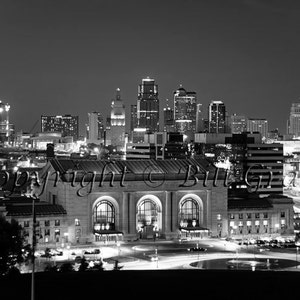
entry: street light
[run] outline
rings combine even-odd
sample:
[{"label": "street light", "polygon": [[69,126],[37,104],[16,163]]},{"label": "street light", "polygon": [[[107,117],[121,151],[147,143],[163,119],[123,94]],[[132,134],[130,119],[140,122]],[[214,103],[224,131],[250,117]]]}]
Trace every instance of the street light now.
[{"label": "street light", "polygon": [[118,252],[118,256],[120,256],[121,251],[120,247],[121,245],[119,241],[117,242]]},{"label": "street light", "polygon": [[35,202],[35,198],[32,198],[32,216],[33,220],[32,231],[32,269],[31,288],[31,300],[34,300],[35,298],[35,283],[34,279],[35,275],[35,255],[36,237],[36,231],[35,233],[36,227],[36,221]]},{"label": "street light", "polygon": [[67,247],[68,255],[68,260],[70,260],[70,245],[68,243]]},{"label": "street light", "polygon": [[298,253],[299,247],[296,247],[296,268],[298,268]]}]

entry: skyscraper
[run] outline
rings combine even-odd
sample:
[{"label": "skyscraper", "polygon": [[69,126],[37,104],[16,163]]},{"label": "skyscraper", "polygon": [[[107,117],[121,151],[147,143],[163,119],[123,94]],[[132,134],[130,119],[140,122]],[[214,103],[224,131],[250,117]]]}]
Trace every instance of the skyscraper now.
[{"label": "skyscraper", "polygon": [[174,111],[175,129],[179,132],[184,134],[188,136],[188,140],[194,140],[194,134],[196,130],[196,113],[197,109],[196,102],[196,92],[187,92],[181,85],[174,93]]},{"label": "skyscraper", "polygon": [[41,131],[44,132],[61,132],[62,136],[64,137],[69,136],[73,137],[74,140],[78,140],[79,134],[79,117],[77,116],[73,116],[66,114],[68,115],[60,116],[48,116],[42,115],[41,118]]},{"label": "skyscraper", "polygon": [[110,120],[111,124],[110,129],[111,145],[117,148],[117,150],[125,150],[125,107],[121,98],[120,91],[119,87],[116,91],[116,95],[115,99],[112,100],[111,107],[111,115]]},{"label": "skyscraper", "polygon": [[209,133],[226,133],[227,126],[226,125],[226,108],[223,102],[221,101],[211,101],[208,108],[208,115],[209,129]]},{"label": "skyscraper", "polygon": [[149,132],[154,132],[159,131],[159,108],[158,89],[158,85],[156,85],[154,79],[147,78],[142,80],[142,84],[139,85],[138,89],[137,112],[137,122],[139,128],[145,128]]},{"label": "skyscraper", "polygon": [[247,129],[247,118],[243,115],[232,114],[230,117],[230,123],[231,133],[235,134],[239,134],[246,131]]},{"label": "skyscraper", "polygon": [[247,121],[247,131],[251,133],[256,132],[260,132],[262,137],[263,142],[267,137],[268,131],[268,121],[265,119],[259,119],[249,118]]},{"label": "skyscraper", "polygon": [[296,102],[292,103],[290,111],[290,115],[288,120],[287,129],[287,133],[292,135],[295,137],[300,137],[300,99],[299,102]]},{"label": "skyscraper", "polygon": [[9,114],[10,106],[7,102],[6,104],[4,103],[0,100],[0,141],[3,142],[8,141],[12,131],[12,126],[13,125],[9,124]]},{"label": "skyscraper", "polygon": [[173,108],[169,105],[169,102],[167,98],[166,101],[166,107],[164,107],[163,114],[163,118],[164,120],[163,125],[164,123],[163,130],[163,131],[170,132],[174,132],[175,128],[174,119],[174,112]]},{"label": "skyscraper", "polygon": [[204,115],[203,108],[201,103],[198,103],[196,107],[196,131],[194,132],[204,132],[206,131],[205,124],[205,120]]},{"label": "skyscraper", "polygon": [[97,144],[99,143],[103,143],[104,141],[104,123],[102,114],[98,112],[90,112],[92,113],[88,113],[88,137],[87,135],[88,142]]}]

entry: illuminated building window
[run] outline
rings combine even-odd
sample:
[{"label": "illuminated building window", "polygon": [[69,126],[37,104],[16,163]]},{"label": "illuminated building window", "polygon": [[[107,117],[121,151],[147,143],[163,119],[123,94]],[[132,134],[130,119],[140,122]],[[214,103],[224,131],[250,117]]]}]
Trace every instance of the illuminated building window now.
[{"label": "illuminated building window", "polygon": [[75,226],[80,226],[80,220],[79,219],[75,219]]},{"label": "illuminated building window", "polygon": [[180,218],[180,223],[185,222],[183,223],[187,225],[184,227],[199,227],[199,206],[197,202],[193,199],[192,198],[188,198],[184,200],[181,205],[179,214]]},{"label": "illuminated building window", "polygon": [[157,223],[158,210],[157,206],[155,202],[149,199],[145,199],[139,206],[138,209],[138,222],[144,225],[151,225]]},{"label": "illuminated building window", "polygon": [[243,219],[243,214],[241,212],[239,215],[239,219]]},{"label": "illuminated building window", "polygon": [[[230,219],[234,219],[234,217],[235,219],[234,214],[230,214],[229,218],[230,216]],[[217,217],[220,216],[222,216],[218,214]],[[219,218],[218,220],[220,220]]]},{"label": "illuminated building window", "polygon": [[264,213],[263,216],[263,218],[266,218],[264,219],[268,218],[268,213]]},{"label": "illuminated building window", "polygon": [[281,219],[281,229],[284,229],[286,225],[285,219]]},{"label": "illuminated building window", "polygon": [[260,218],[260,213],[255,213],[255,218],[258,219]]},{"label": "illuminated building window", "polygon": [[[221,214],[217,214],[217,220],[221,220],[222,218],[221,219]],[[234,219],[234,215],[231,214],[230,217],[230,219]],[[232,216],[233,216],[233,217],[232,218]]]},{"label": "illuminated building window", "polygon": [[58,242],[59,242],[60,234],[60,229],[55,229],[55,241]]},{"label": "illuminated building window", "polygon": [[105,200],[98,202],[94,208],[93,213],[94,231],[110,230],[114,230],[115,228],[115,209],[113,205],[109,201]]},{"label": "illuminated building window", "polygon": [[60,220],[55,220],[55,226],[60,226]]},{"label": "illuminated building window", "polygon": [[285,211],[281,212],[281,218],[285,218],[285,212],[283,212]]},{"label": "illuminated building window", "polygon": [[24,227],[29,227],[29,221],[24,221]]},{"label": "illuminated building window", "polygon": [[247,214],[247,219],[251,219],[252,215],[251,217],[251,213],[247,213],[246,216]]}]

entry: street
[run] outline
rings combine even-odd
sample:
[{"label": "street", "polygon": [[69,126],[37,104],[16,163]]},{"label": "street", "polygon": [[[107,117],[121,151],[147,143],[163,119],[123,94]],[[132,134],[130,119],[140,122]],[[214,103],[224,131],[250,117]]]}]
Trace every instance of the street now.
[{"label": "street", "polygon": [[[287,269],[295,271],[300,270],[297,266],[298,258],[298,254],[296,248],[278,249],[268,249],[252,245],[247,246],[243,245],[239,245],[235,242],[228,241],[224,239],[210,239],[182,241],[149,240],[130,242],[123,242],[105,245],[96,244],[85,247],[73,247],[69,249],[64,249],[63,255],[46,258],[39,256],[36,259],[36,272],[44,271],[47,265],[54,266],[59,266],[67,262],[75,263],[75,257],[83,257],[92,264],[96,261],[103,261],[104,270],[113,270],[116,260],[123,270],[140,270],[163,269],[179,269],[194,268],[190,264],[196,261],[214,260],[222,258],[235,259],[250,258],[254,260],[260,258],[286,260],[291,260],[294,266]],[[202,252],[188,252],[189,247],[200,248],[204,248],[208,251]],[[98,254],[84,254],[88,250],[94,250],[95,248],[100,250]],[[25,272],[30,272],[30,265],[22,271]]]}]

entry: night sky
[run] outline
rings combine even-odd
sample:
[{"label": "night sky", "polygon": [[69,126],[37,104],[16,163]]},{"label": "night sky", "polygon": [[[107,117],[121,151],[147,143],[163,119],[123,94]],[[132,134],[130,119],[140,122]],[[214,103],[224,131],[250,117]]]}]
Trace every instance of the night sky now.
[{"label": "night sky", "polygon": [[[206,109],[211,100],[220,100],[224,102],[229,113],[239,113],[251,118],[268,118],[270,130],[278,127],[284,134],[291,103],[300,99],[300,0],[293,0],[146,0],[48,0],[0,0],[0,98],[11,105],[10,122],[15,124],[16,130],[30,131],[41,115],[79,115],[82,135],[89,111],[100,111],[106,116],[109,112],[111,100],[115,95],[115,90],[119,87],[128,113],[131,105],[137,102],[137,87],[146,76],[154,78],[159,87],[159,96],[162,109],[166,98],[172,99],[173,93],[181,84],[189,91],[197,92],[198,103],[202,103]],[[39,125],[32,132],[41,130]],[[128,116],[127,129],[130,120]]]}]

